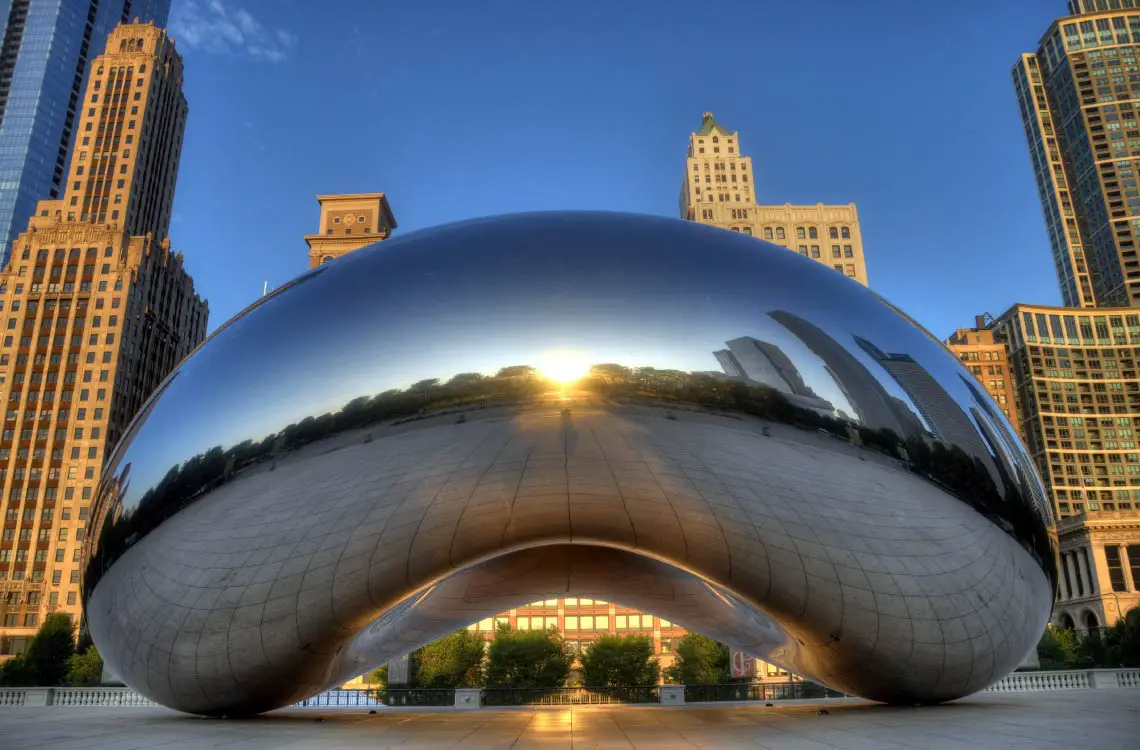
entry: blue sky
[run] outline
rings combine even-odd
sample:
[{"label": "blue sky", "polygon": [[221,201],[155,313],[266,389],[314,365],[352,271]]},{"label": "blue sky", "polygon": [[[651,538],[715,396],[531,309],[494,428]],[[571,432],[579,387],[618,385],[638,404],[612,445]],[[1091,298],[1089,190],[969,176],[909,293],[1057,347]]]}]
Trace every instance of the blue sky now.
[{"label": "blue sky", "polygon": [[559,208],[604,209],[676,216],[687,139],[707,110],[740,135],[743,151],[752,157],[760,203],[857,203],[872,287],[942,338],[983,311],[997,315],[1015,301],[1061,304],[1010,76],[1017,55],[1034,49],[1049,23],[1065,11],[1064,0],[921,2],[911,0],[717,1],[644,0],[556,2],[438,0],[416,4],[364,0],[174,0],[171,28],[185,61],[190,112],[171,233],[210,308],[213,329],[260,295],[263,281],[279,286],[308,268],[304,234],[316,231],[319,193],[386,191],[399,224],[397,233],[488,214]]}]

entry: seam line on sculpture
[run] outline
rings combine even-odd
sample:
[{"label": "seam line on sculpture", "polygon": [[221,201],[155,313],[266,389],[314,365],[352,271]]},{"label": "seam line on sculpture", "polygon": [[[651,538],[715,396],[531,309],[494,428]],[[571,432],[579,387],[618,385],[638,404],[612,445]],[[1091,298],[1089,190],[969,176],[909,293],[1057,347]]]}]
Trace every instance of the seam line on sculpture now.
[{"label": "seam line on sculpture", "polygon": [[[454,557],[454,545],[462,524],[463,518],[467,513],[473,496],[487,475],[498,462],[510,441],[509,434],[500,444],[492,459],[488,463],[473,485],[472,490],[467,496],[463,511],[452,532],[448,547],[448,565],[453,570],[457,569]],[[500,549],[502,546],[502,538],[500,538]],[[471,453],[467,453],[469,458]]]}]

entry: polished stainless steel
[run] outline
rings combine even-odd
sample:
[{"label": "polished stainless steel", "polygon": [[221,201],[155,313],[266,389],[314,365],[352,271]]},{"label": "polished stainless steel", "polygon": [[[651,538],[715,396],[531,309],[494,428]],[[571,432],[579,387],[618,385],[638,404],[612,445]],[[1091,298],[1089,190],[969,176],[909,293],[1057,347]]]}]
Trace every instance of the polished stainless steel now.
[{"label": "polished stainless steel", "polygon": [[806,258],[754,238],[693,223],[624,214],[570,212],[521,215],[464,222],[391,239],[318,268],[268,296],[222,327],[180,366],[149,401],[107,463],[88,540],[84,594],[89,631],[111,670],[139,692],[174,709],[203,714],[249,714],[288,705],[485,616],[553,595],[592,596],[642,608],[843,691],[887,702],[939,702],[980,690],[1013,670],[1034,646],[1047,620],[1057,580],[1044,491],[1013,429],[971,376],[940,343],[873,292]]}]

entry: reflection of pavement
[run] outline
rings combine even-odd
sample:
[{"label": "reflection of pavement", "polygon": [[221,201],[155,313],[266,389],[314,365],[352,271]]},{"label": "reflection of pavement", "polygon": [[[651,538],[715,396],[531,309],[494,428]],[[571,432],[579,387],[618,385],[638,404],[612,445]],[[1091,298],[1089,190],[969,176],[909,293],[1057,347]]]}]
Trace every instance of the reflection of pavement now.
[{"label": "reflection of pavement", "polygon": [[[1092,747],[1102,750],[1135,748],[1137,690],[1069,691],[982,695],[941,707],[899,708],[848,701],[779,703],[770,709],[757,704],[704,704],[678,708],[623,706],[464,711],[383,709],[371,716],[366,709],[286,709],[252,720],[207,721],[153,708],[1,708],[7,747],[81,747],[85,750],[120,750],[131,747],[248,748],[441,748],[502,749],[591,747],[622,748],[817,748],[821,750],[929,748],[940,750],[1013,747],[1052,750]],[[817,715],[820,707],[825,705],[830,715]]]},{"label": "reflection of pavement", "polygon": [[[1005,533],[931,484],[893,462],[825,435],[772,425],[772,437],[762,437],[763,422],[675,409],[665,420],[663,408],[575,405],[568,421],[554,407],[511,412],[500,408],[468,413],[468,422],[455,424],[455,415],[322,441],[279,459],[276,470],[262,466],[188,507],[130,550],[131,566],[113,566],[107,578],[130,576],[114,586],[100,587],[93,602],[121,629],[114,661],[145,677],[158,700],[173,690],[191,702],[208,694],[237,697],[295,685],[295,700],[358,674],[328,674],[324,666],[381,612],[425,585],[504,552],[542,544],[604,543],[666,561],[721,584],[768,611],[800,644],[771,655],[775,661],[846,691],[890,699],[914,689],[926,695],[959,696],[1013,669],[1037,639],[1036,621],[1049,598],[1039,569]],[[225,675],[225,680],[170,682],[169,673]],[[133,592],[119,600],[99,596],[102,590]],[[664,600],[656,614],[677,622]]]}]

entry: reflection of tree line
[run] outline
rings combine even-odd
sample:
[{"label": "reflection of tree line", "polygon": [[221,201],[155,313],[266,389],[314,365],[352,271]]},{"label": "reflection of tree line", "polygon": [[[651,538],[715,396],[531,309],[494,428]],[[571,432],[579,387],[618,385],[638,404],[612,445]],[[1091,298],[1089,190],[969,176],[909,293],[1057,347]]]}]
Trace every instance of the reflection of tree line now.
[{"label": "reflection of tree line", "polygon": [[[90,592],[102,571],[136,541],[183,508],[232,479],[237,472],[260,463],[275,461],[279,455],[343,433],[386,422],[394,425],[450,412],[532,402],[551,390],[553,384],[529,365],[505,367],[493,376],[462,372],[444,383],[437,379],[423,380],[403,389],[395,389],[350,401],[338,412],[308,417],[258,441],[248,440],[225,450],[219,445],[172,467],[158,484],[145,493],[135,508],[124,509],[120,517],[103,525],[97,554],[92,558],[84,589]],[[1044,521],[1022,489],[1007,478],[1004,487],[998,488],[980,458],[967,455],[962,448],[916,438],[904,440],[891,429],[874,429],[799,407],[774,388],[732,379],[716,373],[700,373],[598,364],[572,386],[573,393],[634,402],[641,398],[704,406],[728,412],[742,413],[804,429],[816,429],[885,454],[906,463],[911,470],[933,480],[1004,528],[1041,560],[1051,555]],[[102,492],[119,491],[117,487],[104,486]]]}]

